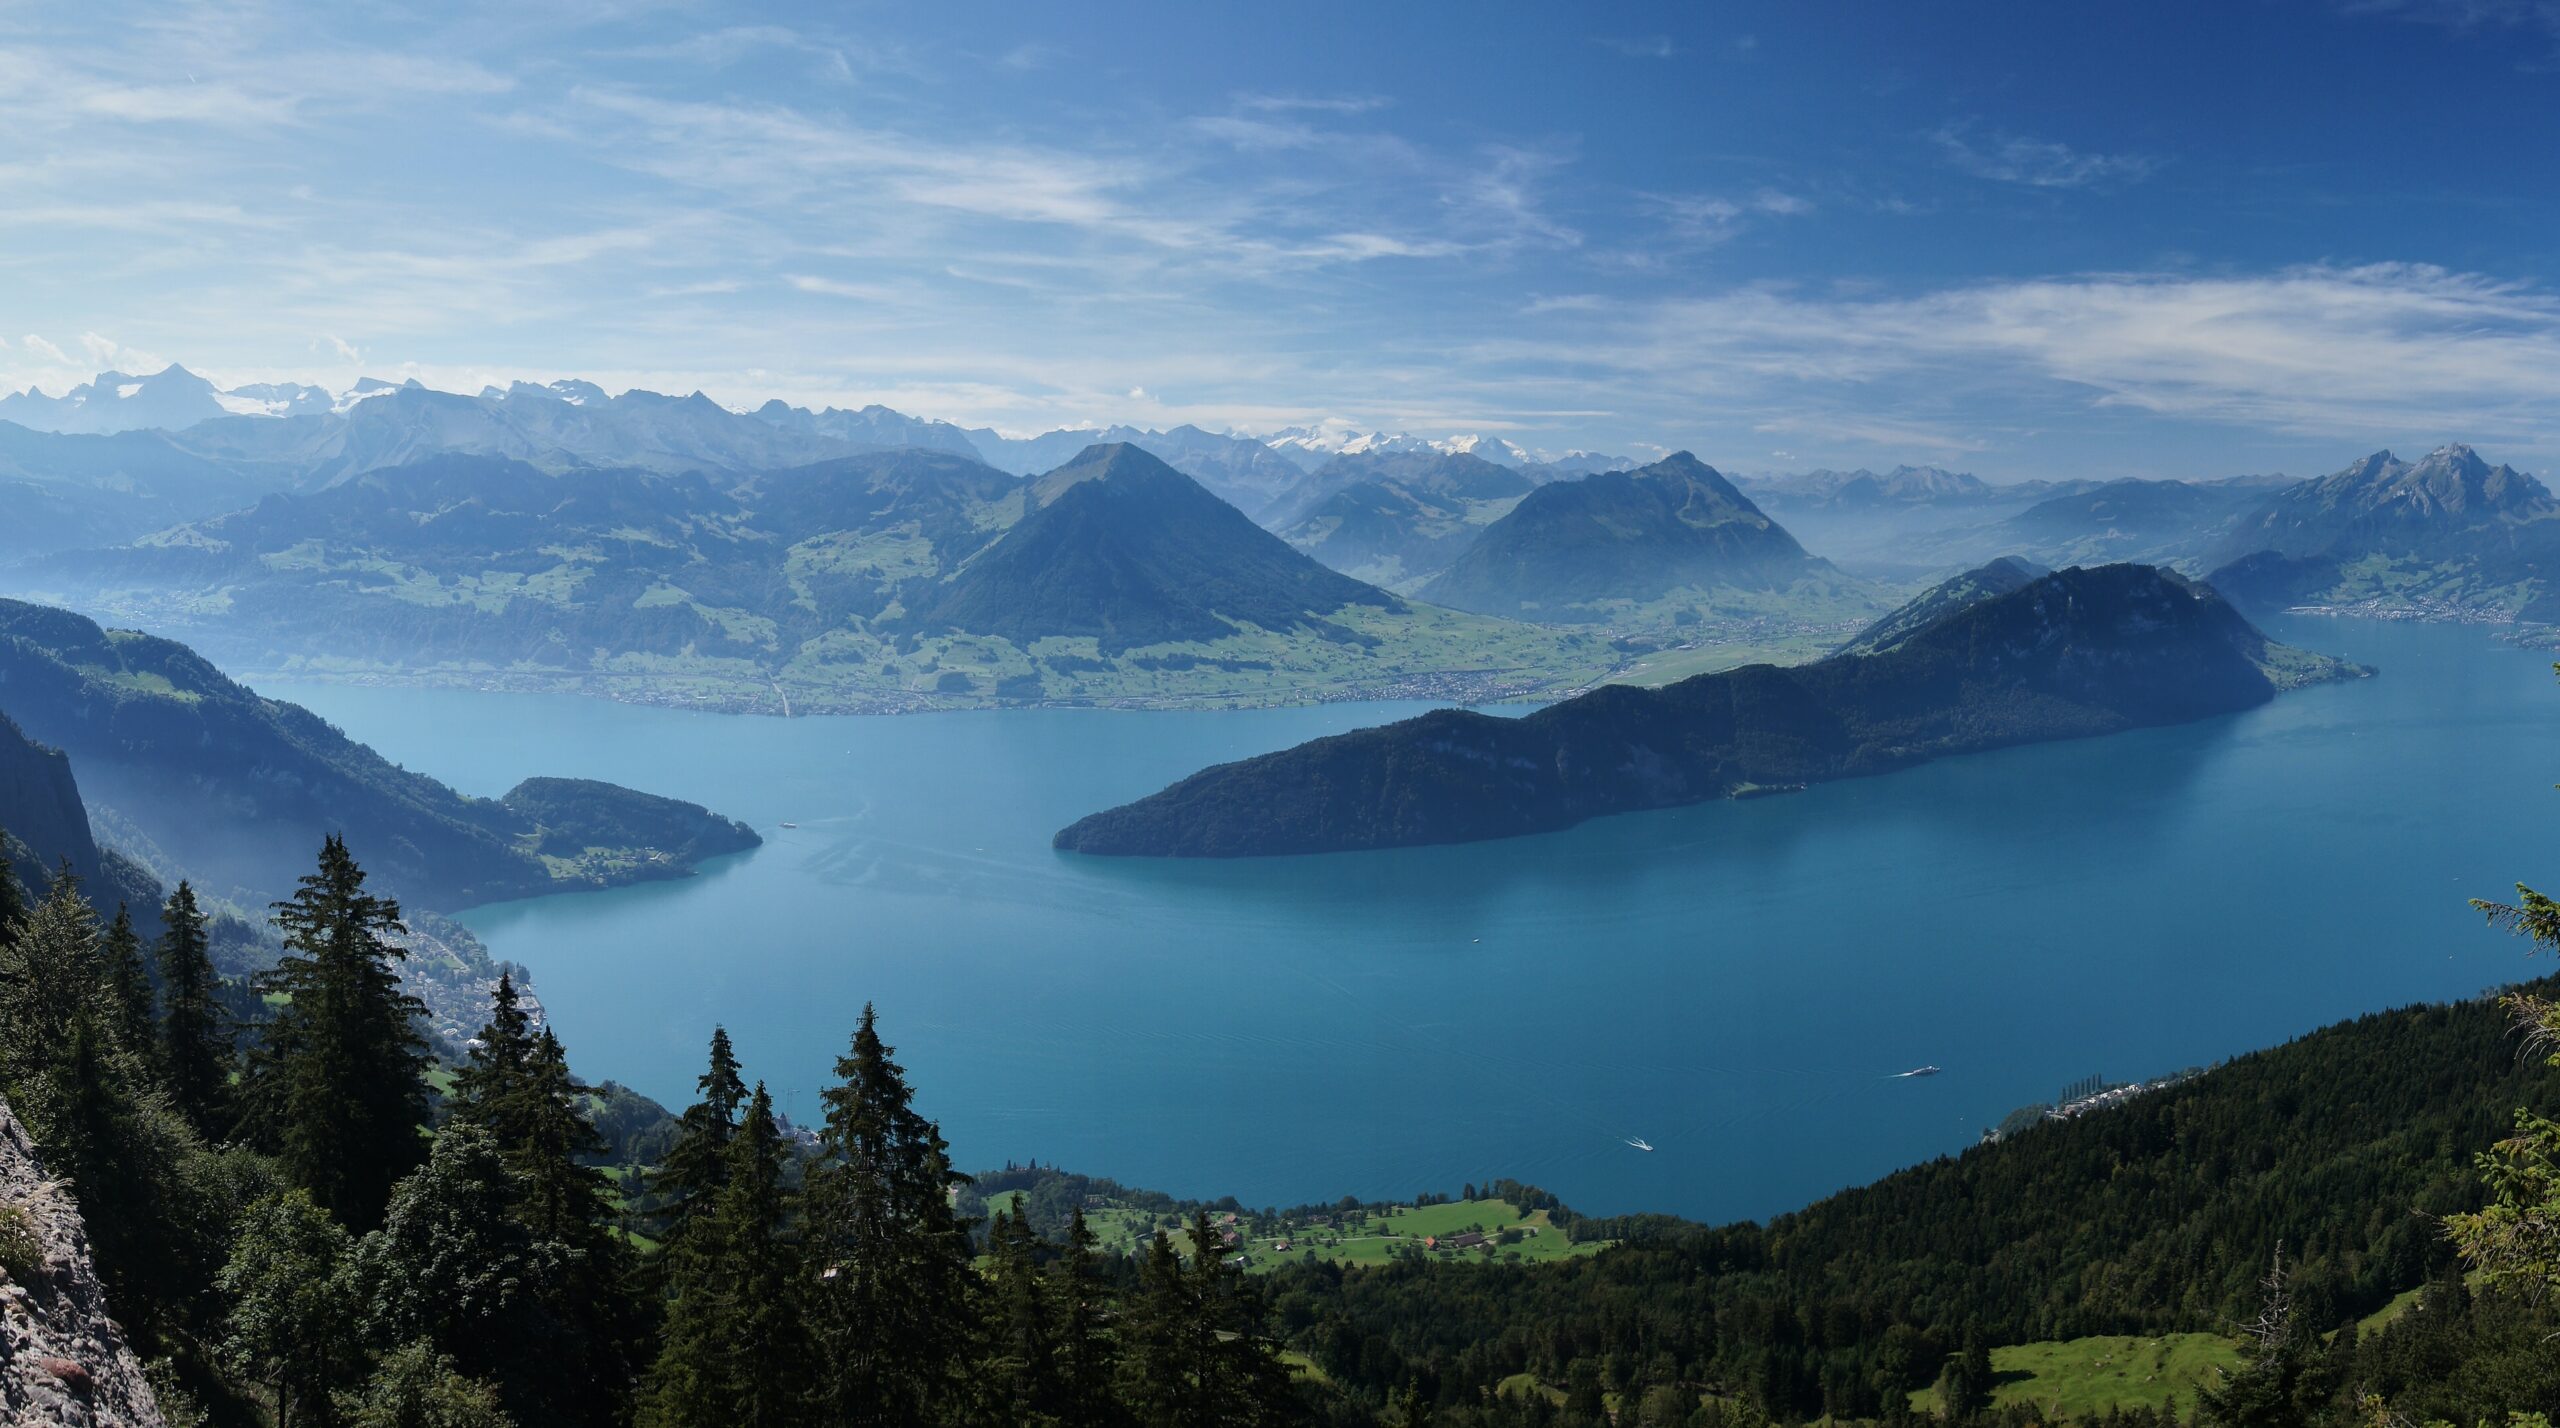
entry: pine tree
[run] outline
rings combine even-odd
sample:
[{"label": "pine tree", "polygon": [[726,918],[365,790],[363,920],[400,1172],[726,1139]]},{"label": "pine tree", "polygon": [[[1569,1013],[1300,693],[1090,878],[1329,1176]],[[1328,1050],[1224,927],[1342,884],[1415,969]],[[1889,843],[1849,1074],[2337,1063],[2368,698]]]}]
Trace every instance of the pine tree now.
[{"label": "pine tree", "polygon": [[809,1387],[815,1350],[807,1334],[806,1278],[798,1249],[785,1235],[792,1208],[785,1181],[791,1154],[773,1117],[770,1095],[759,1082],[729,1145],[725,1183],[714,1202],[702,1208],[693,1231],[671,1249],[670,1304],[658,1359],[651,1369],[638,1422],[647,1428],[783,1428],[811,1421]]},{"label": "pine tree", "polygon": [[190,884],[182,880],[163,906],[164,931],[157,950],[164,1002],[159,1039],[159,1057],[170,1096],[191,1126],[211,1140],[230,1127],[232,1035],[219,998],[220,983],[210,958],[207,924]]},{"label": "pine tree", "polygon": [[1286,1371],[1261,1320],[1259,1296],[1241,1268],[1226,1252],[1222,1237],[1212,1224],[1206,1209],[1196,1210],[1192,1233],[1195,1249],[1189,1273],[1193,1322],[1189,1328],[1190,1354],[1196,1364],[1196,1421],[1236,1425],[1276,1424],[1283,1416],[1289,1391]]},{"label": "pine tree", "polygon": [[18,923],[16,937],[0,945],[0,1084],[41,1140],[52,1108],[48,1100],[59,1087],[58,1073],[69,1046],[66,1035],[75,1019],[96,1015],[104,998],[101,937],[95,914],[67,870],[52,882],[45,897]]},{"label": "pine tree", "polygon": [[811,1252],[820,1269],[818,1325],[828,1379],[822,1387],[822,1417],[841,1425],[919,1425],[945,1420],[957,1411],[972,1354],[977,1284],[969,1235],[950,1198],[957,1184],[939,1128],[913,1110],[911,1089],[877,1032],[875,1010],[866,1005],[849,1051],[835,1066],[842,1083],[826,1091],[822,1157],[809,1176]]},{"label": "pine tree", "polygon": [[104,989],[108,998],[109,1030],[119,1052],[156,1071],[157,1039],[152,1032],[155,1015],[152,990],[141,944],[125,905],[120,903],[102,942]]},{"label": "pine tree", "polygon": [[987,1250],[992,1261],[989,1324],[992,1352],[987,1372],[990,1390],[1004,1422],[1026,1424],[1056,1424],[1061,1403],[1053,1311],[1039,1265],[1041,1245],[1024,1216],[998,1209],[990,1220]]},{"label": "pine tree", "polygon": [[2288,1272],[2281,1244],[2276,1249],[2269,1272],[2261,1282],[2261,1305],[2257,1316],[2242,1328],[2244,1365],[2238,1372],[2224,1374],[2218,1382],[2198,1385],[2196,1421],[2214,1428],[2301,1428],[2312,1420],[2318,1406],[2303,1343],[2296,1331]]},{"label": "pine tree", "polygon": [[424,1007],[401,989],[395,963],[406,954],[386,938],[405,931],[396,902],[364,892],[365,877],[339,836],[326,838],[315,873],[304,876],[293,899],[275,904],[275,921],[284,934],[286,956],[256,984],[263,994],[286,997],[253,1064],[252,1095],[266,1137],[289,1181],[310,1190],[315,1201],[352,1228],[379,1224],[393,1186],[423,1159],[430,1102],[425,1044],[414,1023]]},{"label": "pine tree", "polygon": [[457,1080],[449,1127],[483,1132],[507,1168],[508,1212],[527,1234],[536,1271],[528,1283],[548,1337],[540,1396],[562,1402],[563,1412],[585,1421],[602,1421],[629,1390],[628,1345],[632,1301],[626,1250],[614,1231],[617,1216],[607,1176],[591,1162],[608,1148],[581,1110],[581,1095],[556,1035],[524,1015],[510,976],[502,975],[491,1014]]},{"label": "pine tree", "polygon": [[677,1138],[649,1177],[649,1187],[665,1198],[666,1241],[678,1241],[695,1215],[710,1205],[725,1182],[729,1164],[728,1150],[740,1105],[747,1096],[726,1028],[715,1027],[710,1045],[708,1070],[697,1081],[700,1099],[681,1114]]},{"label": "pine tree", "polygon": [[[5,943],[27,912],[23,886],[19,881],[10,860],[0,851],[0,944]],[[5,849],[8,841],[5,830],[0,828],[0,850]]]},{"label": "pine tree", "polygon": [[533,1051],[533,1034],[530,1020],[523,1012],[510,973],[502,973],[494,993],[490,1019],[468,1048],[466,1064],[456,1072],[450,1102],[450,1117],[483,1126],[503,1148],[520,1140],[516,1105],[523,1091]]},{"label": "pine tree", "polygon": [[1193,1408],[1190,1386],[1196,1375],[1187,1325],[1194,1319],[1186,1277],[1169,1235],[1160,1229],[1153,1235],[1140,1270],[1137,1288],[1121,1319],[1120,1360],[1123,1399],[1131,1421],[1143,1428],[1183,1428]]},{"label": "pine tree", "polygon": [[1063,1428],[1104,1428],[1122,1417],[1111,1393],[1116,1370],[1115,1346],[1106,1326],[1109,1318],[1105,1288],[1095,1266],[1095,1239],[1080,1205],[1072,1210],[1065,1246],[1050,1267],[1048,1284],[1057,1366],[1057,1416]]}]

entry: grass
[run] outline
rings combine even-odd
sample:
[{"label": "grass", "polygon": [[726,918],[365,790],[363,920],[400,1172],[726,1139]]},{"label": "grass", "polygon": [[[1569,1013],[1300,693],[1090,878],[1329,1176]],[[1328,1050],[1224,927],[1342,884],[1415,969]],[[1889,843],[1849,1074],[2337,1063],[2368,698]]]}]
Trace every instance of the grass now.
[{"label": "grass", "polygon": [[[2193,1413],[2198,1385],[2211,1381],[2215,1372],[2236,1370],[2242,1362],[2236,1341],[2213,1334],[2187,1333],[2157,1337],[2103,1336],[2063,1341],[2046,1341],[1993,1349],[1990,1356],[1998,1384],[1993,1393],[1994,1406],[2033,1406],[2049,1420],[2094,1417],[2113,1407],[2172,1407],[2182,1418]],[[1935,1388],[1914,1391],[1910,1399],[1914,1410],[1935,1413],[1940,1409]]]},{"label": "grass", "polygon": [[[1573,1243],[1543,1210],[1523,1211],[1506,1200],[1480,1199],[1419,1207],[1386,1206],[1329,1214],[1327,1225],[1262,1220],[1257,1215],[1239,1214],[1231,1226],[1216,1216],[1221,1229],[1233,1229],[1239,1241],[1229,1252],[1244,1255],[1247,1272],[1266,1273],[1288,1264],[1380,1265],[1406,1258],[1472,1263],[1537,1263],[1594,1254],[1606,1246],[1601,1242]],[[1177,1246],[1188,1249],[1187,1239],[1171,1216],[1118,1207],[1088,1208],[1087,1221],[1104,1253],[1139,1255],[1159,1227],[1175,1233]],[[1487,1245],[1459,1250],[1429,1243],[1473,1231],[1486,1235]]]}]

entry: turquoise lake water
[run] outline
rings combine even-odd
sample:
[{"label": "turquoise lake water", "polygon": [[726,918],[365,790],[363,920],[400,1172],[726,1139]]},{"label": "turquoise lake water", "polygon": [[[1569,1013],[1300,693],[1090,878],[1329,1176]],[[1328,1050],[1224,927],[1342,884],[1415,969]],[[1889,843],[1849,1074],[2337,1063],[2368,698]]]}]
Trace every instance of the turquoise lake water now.
[{"label": "turquoise lake water", "polygon": [[2487,932],[2463,900],[2560,874],[2560,697],[2548,661],[2470,628],[2297,620],[2275,632],[2383,671],[2206,724],[1987,754],[1767,800],[1613,818],[1557,835],[1457,848],[1239,863],[1116,863],[1053,853],[1050,833],[1083,813],[1146,793],[1198,767],[1417,711],[1407,704],[1243,712],[1044,711],[784,720],[681,713],[571,698],[268,684],[409,766],[491,796],[534,773],[602,778],[702,802],[758,826],[768,844],[681,882],[487,907],[464,918],[499,956],[526,964],[578,1068],[683,1106],[716,1021],[790,1114],[815,1119],[818,1088],[868,999],[965,1169],[1031,1157],[1153,1188],[1260,1203],[1400,1196],[1508,1175],[1549,1187],[1585,1211],[1760,1217],[1968,1144],[2006,1112],[2087,1075],[2136,1078],[2227,1057],[2368,1009],[2470,994],[2532,973],[2522,944]]}]

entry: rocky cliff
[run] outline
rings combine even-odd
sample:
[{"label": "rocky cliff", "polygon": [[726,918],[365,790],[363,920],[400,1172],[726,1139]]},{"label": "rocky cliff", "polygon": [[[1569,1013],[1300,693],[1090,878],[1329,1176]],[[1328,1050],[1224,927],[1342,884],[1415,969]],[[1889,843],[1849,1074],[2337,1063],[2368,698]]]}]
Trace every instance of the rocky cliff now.
[{"label": "rocky cliff", "polygon": [[66,1188],[46,1176],[26,1132],[7,1103],[0,1100],[0,1422],[68,1428],[165,1428],[165,1422],[136,1358],[109,1309],[89,1252],[85,1226]]}]

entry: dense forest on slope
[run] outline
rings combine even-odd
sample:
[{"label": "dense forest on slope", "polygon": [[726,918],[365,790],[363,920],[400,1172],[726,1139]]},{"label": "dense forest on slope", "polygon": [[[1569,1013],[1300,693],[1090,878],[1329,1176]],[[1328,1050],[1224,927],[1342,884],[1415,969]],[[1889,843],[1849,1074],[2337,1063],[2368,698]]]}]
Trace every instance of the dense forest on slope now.
[{"label": "dense forest on slope", "polygon": [[129,631],[112,631],[70,612],[0,600],[0,707],[29,734],[72,755],[88,801],[104,803],[143,826],[179,866],[253,905],[284,889],[321,832],[343,830],[383,848],[382,878],[429,905],[451,908],[540,890],[681,875],[697,857],[755,846],[754,832],[700,808],[584,781],[545,783],[498,801],[466,797],[428,776],[402,769],[295,704],[260,697],[181,644]]},{"label": "dense forest on slope", "polygon": [[2263,704],[2286,684],[2347,673],[2340,663],[2272,644],[2212,592],[2146,566],[2062,570],[1985,601],[1943,601],[1941,618],[1873,655],[1837,656],[1795,669],[1761,665],[1699,676],[1653,691],[1609,686],[1513,720],[1449,709],[1209,769],[1146,799],[1087,817],[1056,835],[1060,849],[1112,855],[1244,856],[1352,850],[1496,838],[1557,829],[1605,814],[1682,805],[1765,787],[1880,773],[1948,754],[2193,720]]}]

